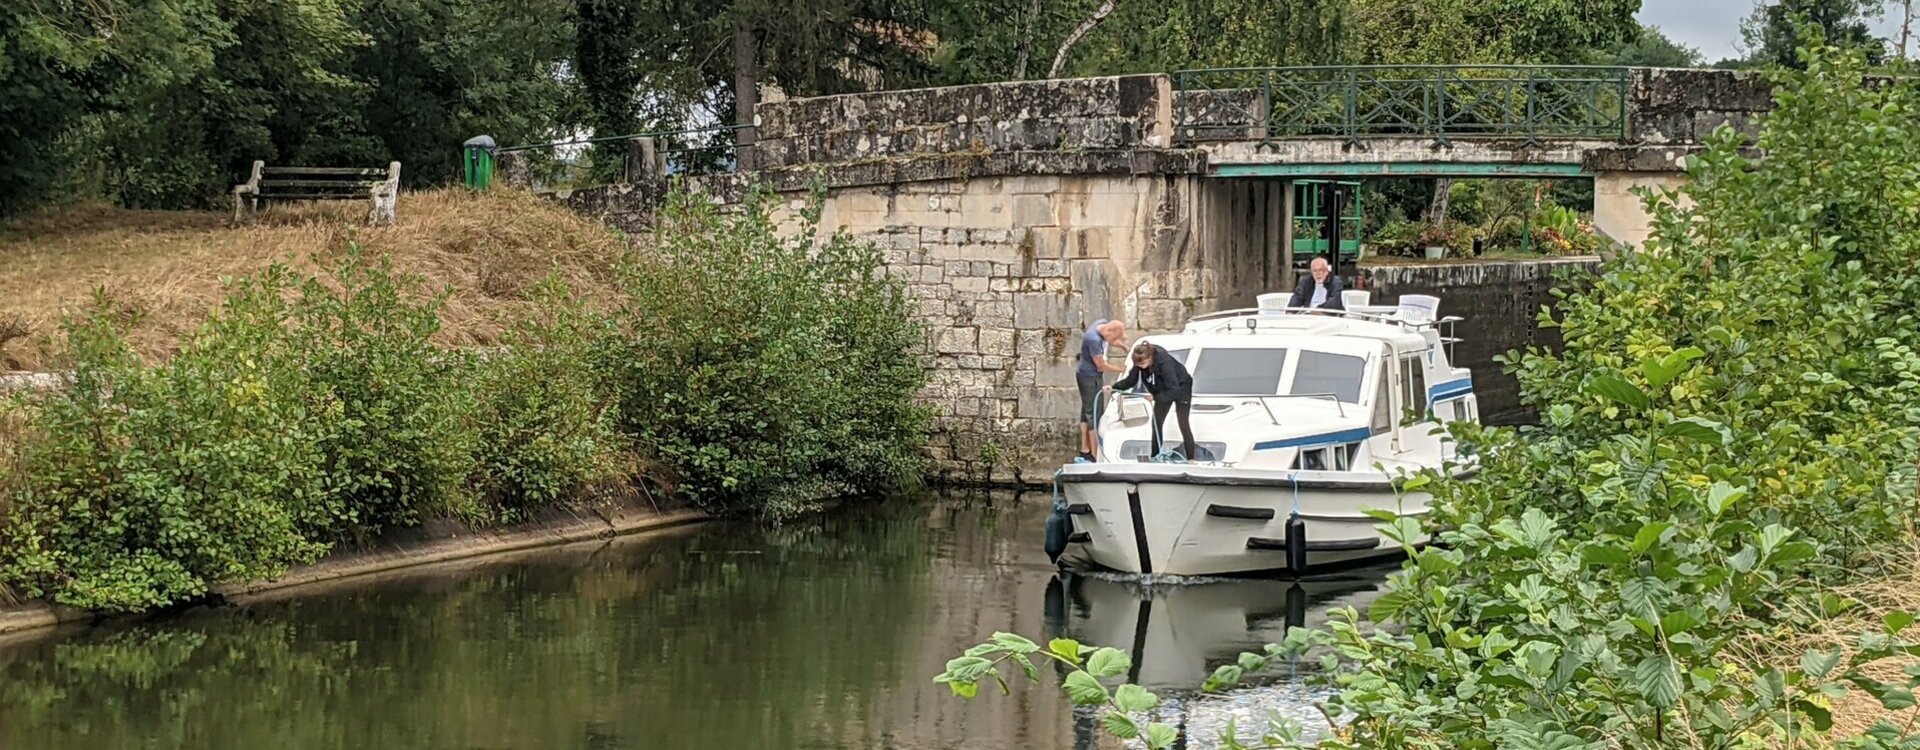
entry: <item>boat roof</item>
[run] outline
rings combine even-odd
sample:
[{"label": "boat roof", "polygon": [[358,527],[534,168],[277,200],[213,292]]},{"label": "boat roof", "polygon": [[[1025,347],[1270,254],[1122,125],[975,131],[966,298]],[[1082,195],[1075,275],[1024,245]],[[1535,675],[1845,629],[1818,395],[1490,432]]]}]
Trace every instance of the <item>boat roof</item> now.
[{"label": "boat roof", "polygon": [[1397,352],[1427,350],[1441,341],[1431,324],[1402,322],[1387,316],[1366,312],[1329,314],[1266,310],[1249,310],[1215,314],[1194,319],[1181,333],[1171,336],[1154,336],[1154,340],[1164,346],[1174,340],[1188,345],[1265,347],[1278,345],[1276,339],[1286,338],[1290,345],[1332,351],[1363,349],[1376,352],[1383,342]]}]

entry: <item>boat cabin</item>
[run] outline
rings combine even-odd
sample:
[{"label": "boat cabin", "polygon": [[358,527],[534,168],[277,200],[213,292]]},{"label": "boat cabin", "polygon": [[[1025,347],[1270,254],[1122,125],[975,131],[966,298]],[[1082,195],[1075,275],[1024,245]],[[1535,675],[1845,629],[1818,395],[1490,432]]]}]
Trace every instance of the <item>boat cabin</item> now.
[{"label": "boat cabin", "polygon": [[[1452,454],[1443,427],[1449,422],[1477,421],[1479,414],[1469,371],[1452,365],[1450,338],[1441,334],[1455,319],[1435,320],[1430,316],[1438,301],[1421,298],[1422,309],[1364,307],[1336,313],[1289,310],[1272,305],[1196,318],[1179,334],[1142,337],[1180,360],[1193,376],[1193,417],[1198,463],[1311,472],[1379,471],[1376,465],[1429,465]],[[1140,461],[1150,458],[1151,406],[1139,393],[1116,396],[1101,428],[1103,460]],[[1181,445],[1177,420],[1168,419],[1162,430],[1162,450]]]}]

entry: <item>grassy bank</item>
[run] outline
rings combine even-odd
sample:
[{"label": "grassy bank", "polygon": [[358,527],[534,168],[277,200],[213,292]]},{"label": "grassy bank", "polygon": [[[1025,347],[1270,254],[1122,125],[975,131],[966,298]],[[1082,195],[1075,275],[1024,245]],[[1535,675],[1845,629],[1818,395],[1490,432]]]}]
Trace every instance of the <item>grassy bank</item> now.
[{"label": "grassy bank", "polygon": [[760,195],[726,216],[703,200],[679,198],[661,214],[657,232],[635,244],[529,196],[434,193],[403,204],[399,229],[351,230],[328,208],[298,208],[258,225],[229,227],[209,216],[107,215],[78,210],[10,225],[7,243],[31,258],[0,286],[35,291],[37,306],[13,299],[15,316],[37,332],[12,343],[11,356],[72,374],[64,388],[18,393],[0,405],[0,583],[19,595],[88,609],[139,611],[193,599],[222,583],[273,578],[340,545],[449,516],[480,527],[517,522],[557,508],[617,503],[648,480],[711,512],[782,516],[809,511],[826,499],[888,490],[918,477],[927,417],[911,402],[925,377],[910,353],[920,338],[900,285],[881,272],[878,252],[843,235],[778,233]]},{"label": "grassy bank", "polygon": [[152,358],[172,353],[225,295],[220,279],[252,275],[275,261],[285,261],[296,273],[313,274],[332,265],[326,261],[352,240],[374,255],[388,257],[397,273],[419,277],[424,288],[452,290],[440,311],[435,343],[447,347],[497,344],[510,318],[531,308],[524,294],[551,272],[587,298],[605,299],[613,295],[614,267],[627,247],[625,241],[600,223],[523,192],[447,190],[402,193],[395,226],[365,227],[363,203],[316,203],[278,207],[235,227],[229,213],[136,211],[95,205],[51,209],[0,224],[0,370],[36,370],[54,367],[62,312],[89,305],[96,288],[121,305],[144,314],[143,324],[127,333],[136,352]]}]

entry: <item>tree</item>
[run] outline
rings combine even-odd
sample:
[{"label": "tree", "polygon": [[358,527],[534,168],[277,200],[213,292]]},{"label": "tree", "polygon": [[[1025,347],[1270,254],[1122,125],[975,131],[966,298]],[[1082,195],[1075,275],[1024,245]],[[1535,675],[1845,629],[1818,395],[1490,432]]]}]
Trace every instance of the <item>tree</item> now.
[{"label": "tree", "polygon": [[1885,61],[1887,40],[1872,34],[1868,20],[1882,16],[1881,4],[1873,0],[1782,0],[1767,2],[1762,1],[1741,24],[1741,36],[1748,53],[1745,63],[1756,65],[1777,65],[1797,69],[1803,67],[1796,53],[1804,34],[1813,33],[1835,46],[1860,48],[1870,64],[1879,64]]},{"label": "tree", "polygon": [[1601,57],[1602,63],[1611,65],[1656,67],[1696,67],[1702,64],[1702,55],[1697,49],[1676,43],[1655,26],[1641,26],[1635,34],[1616,45]]}]

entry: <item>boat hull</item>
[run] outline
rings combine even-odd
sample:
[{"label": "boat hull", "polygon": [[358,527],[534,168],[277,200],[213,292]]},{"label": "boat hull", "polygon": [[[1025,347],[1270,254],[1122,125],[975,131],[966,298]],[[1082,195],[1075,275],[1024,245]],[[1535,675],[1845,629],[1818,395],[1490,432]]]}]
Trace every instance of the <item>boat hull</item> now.
[{"label": "boat hull", "polygon": [[[1360,564],[1404,554],[1403,547],[1378,533],[1379,520],[1364,511],[1385,509],[1404,516],[1424,516],[1430,496],[1420,492],[1398,497],[1385,477],[1327,476],[1329,472],[1255,472],[1170,465],[1151,467],[1082,465],[1063,470],[1060,480],[1073,532],[1070,539],[1093,564],[1120,572],[1153,575],[1198,576],[1284,572],[1296,574]],[[1289,567],[1289,522],[1297,515],[1304,525],[1303,542],[1306,566],[1298,571]]]}]

